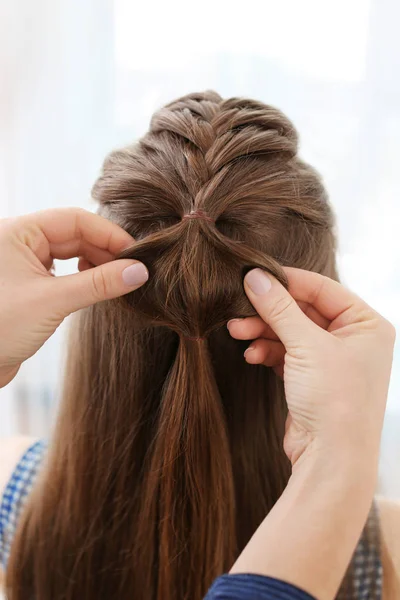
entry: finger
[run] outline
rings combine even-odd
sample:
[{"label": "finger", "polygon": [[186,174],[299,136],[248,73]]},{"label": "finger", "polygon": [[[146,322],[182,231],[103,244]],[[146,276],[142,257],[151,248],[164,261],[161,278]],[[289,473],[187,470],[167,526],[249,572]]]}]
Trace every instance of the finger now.
[{"label": "finger", "polygon": [[244,280],[245,291],[250,301],[260,316],[276,333],[287,349],[299,348],[300,342],[304,347],[305,341],[315,337],[318,328],[303,312],[293,298],[280,282],[259,267],[248,272]]},{"label": "finger", "polygon": [[273,367],[283,364],[286,351],[285,348],[281,342],[262,339],[257,339],[248,347],[244,354],[246,361],[251,364],[262,364],[266,366]]},{"label": "finger", "polygon": [[44,261],[43,265],[47,271],[54,273],[54,262],[52,257],[49,257],[48,260]]},{"label": "finger", "polygon": [[53,283],[52,293],[54,301],[62,315],[65,316],[75,311],[89,306],[97,302],[118,297],[133,291],[143,285],[148,279],[148,271],[143,263],[126,259],[120,259],[74,274],[56,278]]},{"label": "finger", "polygon": [[94,245],[82,239],[77,239],[59,244],[50,244],[50,250],[51,256],[54,258],[64,260],[76,257],[82,257],[87,259],[91,264],[96,266],[112,260],[116,257],[111,253],[109,251],[98,248]]},{"label": "finger", "polygon": [[77,240],[84,240],[88,243],[100,249],[105,250],[115,256],[134,243],[134,239],[122,228],[101,216],[78,208],[62,208],[40,211],[16,220],[16,230],[22,240],[31,248],[42,263],[51,255],[51,245],[56,245]]},{"label": "finger", "polygon": [[[227,324],[229,332],[233,338],[240,340],[250,340],[258,338],[265,338],[273,340],[279,340],[278,337],[269,325],[264,322],[259,316],[231,319]],[[298,304],[304,314],[320,327],[326,330],[331,322],[324,317],[312,306],[306,302],[298,301]]]},{"label": "finger", "polygon": [[290,294],[298,301],[304,301],[312,306],[325,318],[330,321],[337,319],[341,314],[352,309],[361,310],[370,307],[356,295],[337,282],[325,276],[312,272],[285,266],[284,270],[288,277]]},{"label": "finger", "polygon": [[80,271],[84,271],[93,268],[95,265],[91,263],[86,259],[82,257],[79,257],[78,264],[78,270]]},{"label": "finger", "polygon": [[258,315],[253,317],[250,317],[238,319],[231,319],[227,325],[229,332],[233,338],[241,340],[250,340],[263,337],[274,340],[279,340],[278,336],[273,331],[270,326],[265,323]]}]

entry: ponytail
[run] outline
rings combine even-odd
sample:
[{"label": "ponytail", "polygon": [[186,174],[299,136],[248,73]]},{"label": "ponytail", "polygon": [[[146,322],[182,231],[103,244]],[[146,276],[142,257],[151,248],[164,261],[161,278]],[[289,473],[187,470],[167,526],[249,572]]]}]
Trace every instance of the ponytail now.
[{"label": "ponytail", "polygon": [[[176,356],[163,388],[157,429],[144,491],[143,509],[147,517],[141,520],[143,529],[137,533],[143,544],[158,548],[158,556],[153,556],[158,569],[157,599],[174,598],[183,600],[203,597],[211,580],[231,566],[236,552],[234,490],[231,460],[225,420],[220,397],[213,372],[206,339],[180,337]],[[158,527],[154,533],[157,543],[149,539],[149,525],[156,522]]]}]

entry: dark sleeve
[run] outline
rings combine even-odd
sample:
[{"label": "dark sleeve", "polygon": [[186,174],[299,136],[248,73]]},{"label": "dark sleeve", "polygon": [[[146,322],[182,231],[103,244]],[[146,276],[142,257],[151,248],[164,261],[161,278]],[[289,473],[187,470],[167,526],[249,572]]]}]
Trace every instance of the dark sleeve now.
[{"label": "dark sleeve", "polygon": [[224,575],[216,579],[210,588],[204,600],[315,600],[315,598],[295,586],[280,580],[265,576],[250,574],[234,574],[232,575]]}]

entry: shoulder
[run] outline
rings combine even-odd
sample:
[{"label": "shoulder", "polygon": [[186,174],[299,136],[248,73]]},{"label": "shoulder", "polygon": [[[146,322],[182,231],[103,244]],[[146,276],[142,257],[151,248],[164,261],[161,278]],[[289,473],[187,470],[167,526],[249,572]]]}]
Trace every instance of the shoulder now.
[{"label": "shoulder", "polygon": [[379,510],[379,514],[382,544],[382,558],[384,581],[384,600],[391,600],[399,597],[398,594],[400,590],[400,500],[391,500],[381,497],[377,497],[377,505]]},{"label": "shoulder", "polygon": [[19,462],[26,452],[37,440],[36,438],[25,436],[16,436],[14,437],[10,437],[0,438],[0,497],[2,496],[8,483]]}]

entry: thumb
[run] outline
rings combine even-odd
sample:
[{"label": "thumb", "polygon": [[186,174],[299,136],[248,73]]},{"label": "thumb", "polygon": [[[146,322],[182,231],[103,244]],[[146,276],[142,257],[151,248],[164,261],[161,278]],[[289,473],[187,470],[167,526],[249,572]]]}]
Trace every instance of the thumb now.
[{"label": "thumb", "polygon": [[313,338],[317,329],[317,327],[302,311],[294,299],[278,280],[259,268],[255,268],[247,273],[244,279],[244,283],[245,291],[250,301],[260,316],[274,331],[288,350],[295,347],[298,348],[300,343],[304,344],[307,339]]},{"label": "thumb", "polygon": [[147,269],[143,263],[127,259],[118,259],[78,273],[57,278],[54,282],[58,287],[59,305],[63,313],[67,315],[75,311],[89,306],[97,302],[118,297],[133,291],[141,286],[148,280],[149,274]]}]

